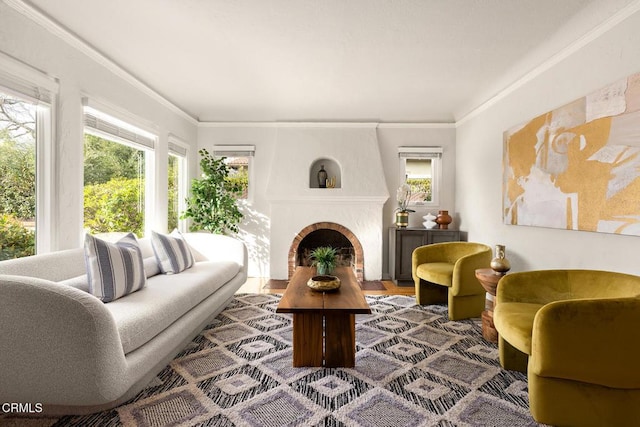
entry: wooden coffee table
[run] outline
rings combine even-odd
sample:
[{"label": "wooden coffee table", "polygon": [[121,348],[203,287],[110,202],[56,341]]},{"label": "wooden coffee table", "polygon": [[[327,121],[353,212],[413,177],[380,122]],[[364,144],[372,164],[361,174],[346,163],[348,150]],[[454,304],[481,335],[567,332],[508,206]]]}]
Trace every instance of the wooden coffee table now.
[{"label": "wooden coffee table", "polygon": [[276,312],[293,314],[293,367],[309,366],[320,367],[354,367],[356,350],[355,345],[355,314],[370,314],[371,310],[362,292],[352,269],[347,267],[337,268],[333,274],[341,279],[341,287],[333,292],[317,292],[307,286],[307,281],[315,274],[315,268],[307,267],[297,267],[281,299]]}]

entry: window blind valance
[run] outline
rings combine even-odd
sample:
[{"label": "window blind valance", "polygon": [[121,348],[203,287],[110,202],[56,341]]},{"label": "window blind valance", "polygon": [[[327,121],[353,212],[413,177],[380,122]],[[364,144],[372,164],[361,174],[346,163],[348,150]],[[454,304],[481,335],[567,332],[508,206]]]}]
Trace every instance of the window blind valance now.
[{"label": "window blind valance", "polygon": [[84,117],[84,125],[88,128],[115,138],[121,139],[140,147],[153,150],[155,146],[155,138],[154,138],[138,133],[131,129],[127,129],[107,119],[95,115],[85,110]]},{"label": "window blind valance", "polygon": [[443,150],[442,147],[398,147],[398,153],[400,158],[441,158]]},{"label": "window blind valance", "polygon": [[254,156],[255,152],[255,145],[215,145],[213,151],[214,156],[235,157],[250,157]]},{"label": "window blind valance", "polygon": [[0,53],[0,90],[8,94],[16,96],[35,104],[42,104],[51,105],[54,96],[59,92],[59,84],[57,80],[1,52]]},{"label": "window blind valance", "polygon": [[169,133],[168,138],[168,152],[173,155],[181,157],[186,157],[188,153],[188,147],[189,145],[180,138],[176,136],[172,133]]},{"label": "window blind valance", "polygon": [[168,147],[169,153],[178,156],[182,157],[186,157],[187,153],[187,149],[186,148],[182,146],[169,141],[168,143]]}]

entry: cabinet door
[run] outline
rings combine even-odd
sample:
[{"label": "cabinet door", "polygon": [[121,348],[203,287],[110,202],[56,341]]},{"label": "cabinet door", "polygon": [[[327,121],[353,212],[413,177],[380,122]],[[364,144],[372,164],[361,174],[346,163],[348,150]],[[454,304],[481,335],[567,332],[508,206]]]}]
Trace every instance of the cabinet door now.
[{"label": "cabinet door", "polygon": [[414,249],[425,244],[426,244],[426,232],[418,230],[397,230],[396,267],[395,275],[397,280],[412,280],[412,254]]},{"label": "cabinet door", "polygon": [[445,242],[458,241],[460,240],[460,232],[456,230],[452,230],[448,231],[444,230],[442,231],[430,231],[429,233],[428,244],[441,243]]}]

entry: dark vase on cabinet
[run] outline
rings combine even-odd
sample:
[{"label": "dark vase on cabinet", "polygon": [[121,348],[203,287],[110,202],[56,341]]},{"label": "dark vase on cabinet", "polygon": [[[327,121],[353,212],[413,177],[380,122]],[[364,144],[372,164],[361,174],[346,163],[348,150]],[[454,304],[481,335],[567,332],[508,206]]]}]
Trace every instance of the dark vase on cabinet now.
[{"label": "dark vase on cabinet", "polygon": [[412,256],[413,250],[420,246],[431,244],[461,240],[460,231],[451,229],[435,229],[413,228],[409,227],[405,228],[390,227],[389,232],[389,268],[391,277],[394,282],[400,286],[413,286],[412,269]]}]

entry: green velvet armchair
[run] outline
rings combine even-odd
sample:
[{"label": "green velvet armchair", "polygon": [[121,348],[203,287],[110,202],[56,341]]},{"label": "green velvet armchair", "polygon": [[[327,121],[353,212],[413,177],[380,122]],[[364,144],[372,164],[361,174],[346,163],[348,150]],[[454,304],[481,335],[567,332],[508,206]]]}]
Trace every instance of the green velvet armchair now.
[{"label": "green velvet armchair", "polygon": [[415,285],[416,298],[417,304],[428,304],[448,302],[448,312],[450,320],[457,320],[474,317],[480,317],[485,305],[485,291],[475,276],[475,270],[488,267],[492,257],[492,251],[490,247],[481,243],[467,242],[448,242],[422,246],[415,249],[412,255],[412,274]]},{"label": "green velvet armchair", "polygon": [[640,277],[619,273],[589,270],[546,270],[507,274],[498,283],[496,304],[494,310],[494,322],[499,334],[500,362],[504,368],[527,372],[530,409],[535,420],[541,423],[562,426],[608,426],[637,425],[640,419],[640,317]]}]

